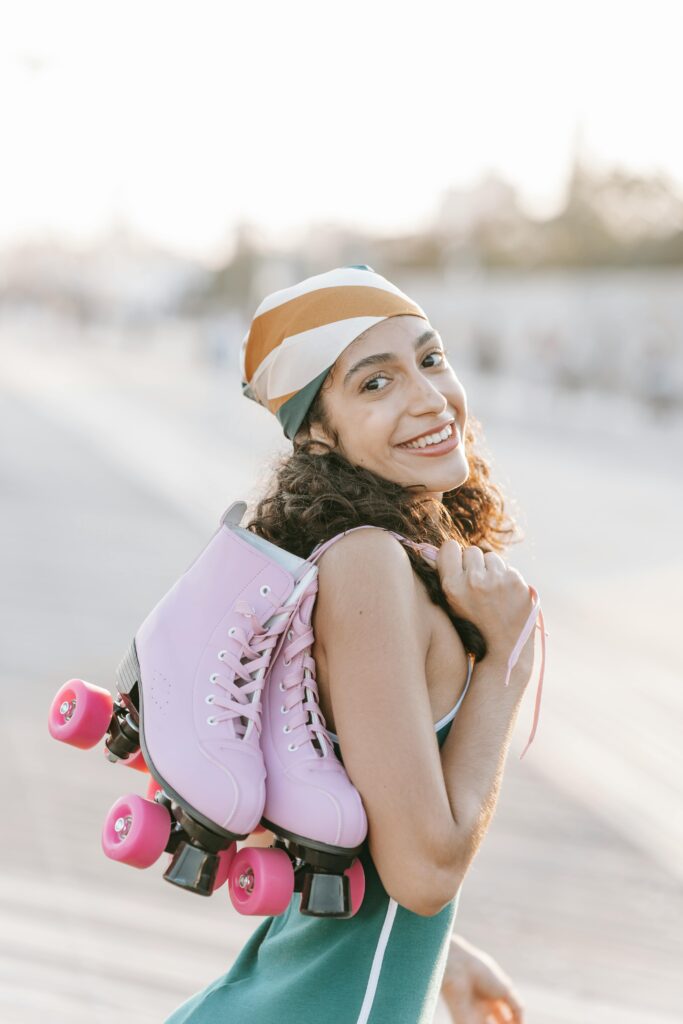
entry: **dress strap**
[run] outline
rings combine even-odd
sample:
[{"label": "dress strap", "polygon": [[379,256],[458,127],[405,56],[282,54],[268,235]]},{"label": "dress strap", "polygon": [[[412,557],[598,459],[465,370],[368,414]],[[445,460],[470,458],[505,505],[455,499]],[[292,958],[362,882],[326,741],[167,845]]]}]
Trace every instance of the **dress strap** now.
[{"label": "dress strap", "polygon": [[[541,632],[541,666],[535,701],[533,721],[531,732],[520,758],[524,757],[535,736],[539,717],[545,666],[545,638],[549,635],[546,630],[539,596],[535,588],[529,584],[529,589],[534,603],[524,626],[508,658],[506,675],[504,685],[508,686],[511,673],[533,628],[539,628]],[[430,544],[415,542],[392,530],[386,530],[394,537],[420,553],[430,562],[435,562],[439,549]],[[338,534],[317,546],[307,560],[313,563],[335,542],[347,534],[363,528],[384,529],[370,524],[365,524],[349,529]]]}]

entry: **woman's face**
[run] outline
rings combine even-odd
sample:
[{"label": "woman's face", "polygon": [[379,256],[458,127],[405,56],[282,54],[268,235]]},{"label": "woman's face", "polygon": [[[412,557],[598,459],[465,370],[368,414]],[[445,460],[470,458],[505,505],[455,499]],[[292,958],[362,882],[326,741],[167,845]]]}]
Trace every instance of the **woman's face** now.
[{"label": "woman's face", "polygon": [[[463,439],[467,415],[466,394],[447,359],[439,336],[425,319],[411,315],[389,317],[370,328],[346,348],[336,361],[323,387],[322,400],[327,417],[339,436],[339,449],[350,463],[367,468],[382,477],[405,486],[424,484],[423,494],[441,499],[444,492],[464,484],[469,474]],[[438,444],[426,443],[425,436],[416,447],[405,444],[424,435],[438,434],[449,426],[451,434]],[[312,424],[311,437],[331,442],[320,425]]]}]

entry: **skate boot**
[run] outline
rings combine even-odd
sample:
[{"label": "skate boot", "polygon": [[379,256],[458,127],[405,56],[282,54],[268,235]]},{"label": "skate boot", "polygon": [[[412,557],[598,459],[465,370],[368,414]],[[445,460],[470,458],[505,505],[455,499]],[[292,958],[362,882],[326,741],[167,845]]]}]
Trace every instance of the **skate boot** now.
[{"label": "skate boot", "polygon": [[50,709],[49,731],[56,738],[79,747],[95,746],[107,732],[106,751],[111,761],[123,760],[148,769],[156,786],[150,786],[153,801],[134,795],[117,800],[106,818],[102,840],[106,855],[141,868],[151,865],[165,850],[173,855],[164,877],[169,882],[207,896],[214,890],[218,874],[224,877],[235,852],[235,840],[245,838],[258,827],[265,801],[265,768],[260,746],[262,692],[267,671],[294,608],[318,569],[238,525],[247,506],[239,501],[227,510],[216,533],[188,569],[144,620],[117,671],[117,696],[114,702],[108,691],[74,679],[62,686]]},{"label": "skate boot", "polygon": [[[367,832],[367,820],[361,799],[336,754],[318,702],[315,663],[310,651],[314,640],[312,616],[318,589],[317,571],[311,579],[289,624],[283,644],[271,664],[263,702],[263,724],[261,742],[267,774],[266,795],[262,824],[277,836],[272,849],[241,849],[231,864],[228,881],[232,903],[244,913],[280,913],[286,908],[294,891],[301,892],[300,912],[311,916],[350,917],[358,911],[364,896],[364,873],[359,857]],[[263,891],[277,873],[281,903],[269,902],[262,897]],[[307,559],[311,566],[336,536]]]}]

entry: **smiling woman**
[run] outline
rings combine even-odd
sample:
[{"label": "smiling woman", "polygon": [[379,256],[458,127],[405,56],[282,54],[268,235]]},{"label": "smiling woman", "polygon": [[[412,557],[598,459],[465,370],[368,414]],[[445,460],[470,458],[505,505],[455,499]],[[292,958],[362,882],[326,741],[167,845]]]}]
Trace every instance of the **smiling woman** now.
[{"label": "smiling woman", "polygon": [[[294,448],[282,460],[247,529],[303,557],[319,559],[319,588],[311,619],[309,664],[330,741],[364,803],[370,832],[360,858],[365,876],[365,897],[353,917],[344,920],[302,915],[296,893],[284,914],[264,920],[229,971],[177,1010],[167,1024],[232,1020],[299,1022],[323,1019],[331,1024],[427,1024],[433,1019],[464,875],[495,804],[501,755],[520,696],[519,684],[476,707],[456,743],[451,727],[461,716],[477,663],[487,654],[488,637],[450,602],[441,586],[440,570],[417,554],[417,544],[456,545],[480,572],[486,557],[494,586],[510,576],[495,553],[516,530],[477,446],[463,387],[450,364],[440,338],[419,306],[367,266],[332,270],[267,297],[256,312],[242,349],[243,393],[275,413]],[[497,655],[484,667],[475,690],[503,682],[504,668]],[[528,592],[510,598],[527,617]],[[527,649],[521,689],[531,673]]]}]

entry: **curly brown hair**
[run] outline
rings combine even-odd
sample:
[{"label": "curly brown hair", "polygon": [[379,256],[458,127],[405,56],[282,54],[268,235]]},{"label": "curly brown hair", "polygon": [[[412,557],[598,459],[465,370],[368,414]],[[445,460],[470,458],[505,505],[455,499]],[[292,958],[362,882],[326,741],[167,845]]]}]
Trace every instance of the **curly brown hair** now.
[{"label": "curly brown hair", "polygon": [[[397,532],[411,540],[439,546],[452,537],[464,546],[474,545],[499,552],[524,538],[515,519],[506,512],[501,488],[490,480],[490,464],[477,447],[483,449],[481,423],[469,414],[464,435],[470,475],[462,485],[444,493],[442,500],[417,494],[412,486],[406,487],[382,477],[367,468],[353,465],[334,447],[309,437],[311,423],[319,423],[337,447],[340,439],[326,415],[321,388],[310,408],[293,443],[294,452],[281,454],[272,467],[272,477],[266,495],[259,500],[246,529],[305,559],[319,543],[353,527],[368,524]],[[480,661],[486,654],[486,641],[475,624],[454,614],[445,597],[436,567],[426,563],[419,553],[406,546],[412,566],[424,584],[431,601],[445,610],[463,641],[464,648]]]}]

